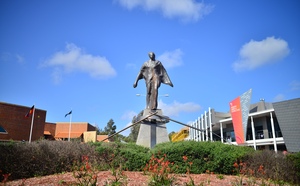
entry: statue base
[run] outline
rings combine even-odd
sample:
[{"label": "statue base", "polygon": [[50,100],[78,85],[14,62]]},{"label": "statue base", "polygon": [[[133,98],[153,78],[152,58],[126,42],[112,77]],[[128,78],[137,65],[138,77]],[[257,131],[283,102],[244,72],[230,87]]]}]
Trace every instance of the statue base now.
[{"label": "statue base", "polygon": [[[157,144],[170,141],[169,138],[167,130],[166,125],[169,121],[165,119],[161,119],[161,118],[155,115],[152,116],[146,119],[141,122],[136,144],[139,145],[146,147],[152,148]],[[137,120],[139,120],[143,118],[148,116],[154,112],[157,112],[158,115],[162,115],[162,113],[161,109],[158,109],[153,111],[149,109],[144,109],[138,116]]]}]

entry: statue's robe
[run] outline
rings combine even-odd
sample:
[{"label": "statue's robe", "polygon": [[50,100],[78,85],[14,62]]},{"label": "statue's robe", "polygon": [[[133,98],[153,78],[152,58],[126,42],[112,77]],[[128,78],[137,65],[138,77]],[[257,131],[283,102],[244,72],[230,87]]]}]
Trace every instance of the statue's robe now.
[{"label": "statue's robe", "polygon": [[147,108],[153,110],[157,109],[158,88],[160,87],[161,83],[163,83],[169,85],[173,87],[173,85],[164,67],[160,61],[153,61],[149,60],[144,63],[139,73],[137,78],[138,80],[143,79],[145,79],[145,81],[147,89],[147,93],[146,98]]}]

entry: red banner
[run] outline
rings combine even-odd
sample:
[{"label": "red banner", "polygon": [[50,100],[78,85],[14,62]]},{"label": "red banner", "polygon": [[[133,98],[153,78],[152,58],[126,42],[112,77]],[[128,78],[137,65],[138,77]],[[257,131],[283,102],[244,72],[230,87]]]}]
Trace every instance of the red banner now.
[{"label": "red banner", "polygon": [[230,111],[231,113],[234,130],[236,140],[237,144],[241,144],[245,143],[244,132],[242,120],[242,115],[241,106],[240,97],[237,97],[237,98],[230,102]]}]

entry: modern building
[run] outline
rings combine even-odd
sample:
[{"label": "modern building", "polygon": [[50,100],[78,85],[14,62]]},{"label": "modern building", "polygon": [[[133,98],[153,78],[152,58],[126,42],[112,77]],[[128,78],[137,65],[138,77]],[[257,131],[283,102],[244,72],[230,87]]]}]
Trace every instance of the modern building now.
[{"label": "modern building", "polygon": [[0,141],[4,141],[13,140],[22,141],[37,140],[44,137],[44,130],[46,115],[46,111],[36,108],[34,109],[34,113],[29,114],[28,117],[24,117],[30,111],[32,107],[29,107],[13,104],[2,102],[0,102]]},{"label": "modern building", "polygon": [[[272,103],[267,103],[263,100],[255,104],[251,104],[249,109],[247,125],[245,133],[246,138],[244,143],[239,145],[251,146],[255,149],[270,149],[275,151],[282,150],[286,150],[290,152],[300,152],[300,98],[290,100]],[[185,140],[208,141],[221,141],[222,143],[233,144],[237,145],[235,132],[232,117],[230,112],[226,113],[221,112],[217,112],[213,109],[210,108],[195,121],[190,125],[199,129],[197,130],[190,128],[189,135]]]}]

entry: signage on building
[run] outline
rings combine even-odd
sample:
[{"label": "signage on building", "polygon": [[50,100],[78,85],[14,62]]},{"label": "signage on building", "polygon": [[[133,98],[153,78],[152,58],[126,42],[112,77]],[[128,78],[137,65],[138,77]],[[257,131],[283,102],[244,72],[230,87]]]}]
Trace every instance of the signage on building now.
[{"label": "signage on building", "polygon": [[232,101],[230,103],[230,111],[232,119],[234,130],[236,140],[237,144],[241,144],[245,143],[247,126],[249,110],[252,93],[252,89],[251,89],[246,92]]}]

